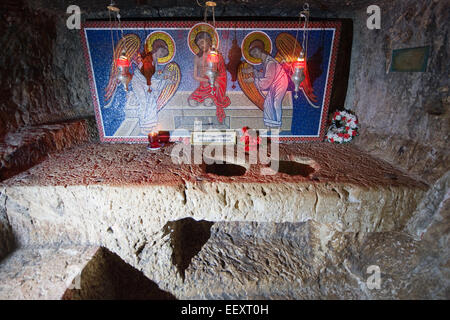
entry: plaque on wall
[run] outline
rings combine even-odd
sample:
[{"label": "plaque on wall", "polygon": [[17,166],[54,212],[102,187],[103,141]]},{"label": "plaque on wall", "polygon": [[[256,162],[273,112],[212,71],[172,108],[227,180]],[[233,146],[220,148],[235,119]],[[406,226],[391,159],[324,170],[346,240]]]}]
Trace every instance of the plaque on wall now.
[{"label": "plaque on wall", "polygon": [[424,47],[410,48],[393,50],[392,55],[391,72],[425,72],[427,67],[428,58],[429,52],[429,45]]},{"label": "plaque on wall", "polygon": [[[191,21],[122,22],[120,29],[107,22],[86,22],[81,29],[85,57],[99,134],[102,142],[147,142],[147,133],[153,130],[165,130],[170,132],[173,139],[190,137],[195,123],[201,122],[203,130],[239,130],[246,126],[252,129],[279,129],[280,140],[323,140],[331,94],[340,32],[340,22],[310,22],[307,31],[307,41],[303,41],[303,28],[295,21],[217,21],[214,29],[210,24]],[[296,91],[292,80],[293,66],[301,51],[306,53],[304,77]],[[206,76],[211,51],[215,53],[215,72],[213,78]]]}]

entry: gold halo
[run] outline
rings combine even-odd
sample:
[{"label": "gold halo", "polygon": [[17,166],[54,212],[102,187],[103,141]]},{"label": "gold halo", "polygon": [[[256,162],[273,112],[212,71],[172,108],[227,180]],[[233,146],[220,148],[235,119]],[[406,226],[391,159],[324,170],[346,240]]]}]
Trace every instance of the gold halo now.
[{"label": "gold halo", "polygon": [[259,31],[253,31],[246,35],[242,42],[241,47],[244,59],[249,63],[253,65],[257,65],[261,63],[261,59],[257,59],[250,56],[249,51],[249,45],[255,40],[261,40],[264,44],[264,48],[267,53],[271,54],[272,50],[272,42],[270,38],[266,33]]},{"label": "gold halo", "polygon": [[195,39],[198,33],[201,32],[206,32],[211,36],[212,40],[212,46],[216,48],[218,51],[219,43],[219,37],[217,32],[212,25],[211,25],[207,23],[199,23],[195,25],[194,25],[189,32],[188,39],[188,45],[191,52],[196,55],[199,51],[199,49],[195,43]]},{"label": "gold halo", "polygon": [[163,31],[155,31],[153,32],[147,36],[145,43],[145,52],[148,53],[152,50],[152,46],[155,40],[160,39],[164,41],[167,45],[169,53],[166,57],[160,58],[158,59],[158,63],[161,64],[166,64],[170,62],[174,58],[176,50],[175,42],[173,38],[167,33]]}]

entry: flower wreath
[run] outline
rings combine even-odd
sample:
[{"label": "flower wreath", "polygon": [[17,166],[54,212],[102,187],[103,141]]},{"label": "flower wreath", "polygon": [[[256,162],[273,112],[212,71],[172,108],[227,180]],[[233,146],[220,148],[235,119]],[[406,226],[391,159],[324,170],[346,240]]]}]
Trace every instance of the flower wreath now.
[{"label": "flower wreath", "polygon": [[358,135],[358,131],[359,129],[357,117],[353,114],[348,111],[344,110],[345,111],[336,111],[333,116],[328,132],[326,136],[326,141],[333,143],[339,143],[350,142],[354,137]]}]

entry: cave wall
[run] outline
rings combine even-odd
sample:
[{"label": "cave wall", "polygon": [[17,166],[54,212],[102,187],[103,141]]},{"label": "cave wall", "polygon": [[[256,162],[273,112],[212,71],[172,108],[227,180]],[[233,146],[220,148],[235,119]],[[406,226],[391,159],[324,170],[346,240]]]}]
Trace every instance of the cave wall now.
[{"label": "cave wall", "polygon": [[16,131],[20,127],[93,116],[87,75],[84,70],[84,63],[79,38],[79,31],[69,31],[65,25],[64,15],[42,8],[31,7],[20,1],[7,0],[0,3],[0,27],[3,31],[0,40],[0,45],[3,51],[0,57],[0,72],[1,76],[0,95],[0,141],[2,141],[7,133]]},{"label": "cave wall", "polygon": [[[367,14],[362,10],[353,12],[354,34],[349,83],[346,102],[346,107],[355,111],[361,122],[361,135],[354,140],[359,147],[400,167],[430,183],[434,182],[448,170],[449,156],[449,133],[450,115],[449,108],[450,98],[448,92],[449,81],[448,74],[448,56],[449,52],[448,35],[449,5],[447,1],[425,1],[410,0],[381,2],[381,30],[369,30],[366,26]],[[429,45],[431,49],[426,72],[387,72],[390,64],[392,49],[419,47]]]}]

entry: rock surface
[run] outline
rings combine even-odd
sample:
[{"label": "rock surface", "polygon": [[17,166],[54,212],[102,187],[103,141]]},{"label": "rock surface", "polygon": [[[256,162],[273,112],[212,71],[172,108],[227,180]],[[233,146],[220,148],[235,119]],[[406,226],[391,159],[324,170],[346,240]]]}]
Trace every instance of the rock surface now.
[{"label": "rock surface", "polygon": [[[341,233],[314,222],[274,224],[268,223],[239,223],[217,223],[213,226],[210,239],[193,259],[186,271],[186,281],[181,289],[181,296],[190,299],[446,299],[450,298],[448,271],[448,267],[440,264],[444,261],[431,243],[419,242],[404,234],[396,232],[370,233],[360,237],[352,233]],[[372,273],[367,271],[370,266],[380,267],[380,289],[370,289],[367,283]]]},{"label": "rock surface", "polygon": [[[27,171],[3,182],[8,217],[20,245],[43,244],[62,241],[69,243],[76,242],[102,244],[112,243],[116,247],[130,255],[129,249],[135,247],[149,234],[160,231],[167,222],[192,217],[197,220],[223,221],[300,222],[312,219],[318,222],[332,225],[336,230],[360,232],[399,230],[405,225],[424,193],[426,185],[412,179],[383,162],[377,161],[349,146],[332,146],[324,144],[284,145],[280,151],[281,158],[314,161],[317,170],[307,176],[278,173],[274,175],[260,175],[263,165],[250,165],[243,176],[224,176],[205,172],[204,165],[174,164],[170,158],[172,145],[157,153],[149,153],[143,145],[109,145],[90,144],[75,147],[52,157]],[[328,160],[340,154],[337,160]]]},{"label": "rock surface", "polygon": [[[296,173],[288,170],[272,175],[261,175],[262,164],[249,165],[241,163],[246,172],[242,175],[232,176],[233,171],[221,171],[224,175],[207,172],[205,165],[173,164],[170,155],[174,144],[154,153],[147,151],[144,145],[109,145],[88,144],[68,149],[55,155],[32,168],[2,183],[6,214],[19,246],[62,244],[69,246],[75,244],[96,245],[106,247],[157,284],[159,288],[179,298],[272,298],[307,299],[320,298],[369,299],[382,297],[399,298],[430,296],[429,290],[422,293],[401,290],[390,295],[385,292],[377,295],[363,286],[367,278],[367,265],[378,264],[393,286],[411,280],[392,273],[396,264],[412,267],[430,255],[429,265],[434,265],[436,256],[421,247],[421,243],[401,232],[426,190],[426,185],[411,178],[384,162],[374,159],[349,145],[309,144],[280,146],[280,156],[283,161],[295,161],[301,170]],[[86,269],[87,279],[95,279],[102,264],[94,260],[92,268]],[[98,296],[98,292],[89,290],[82,294],[65,296],[69,298]],[[445,297],[441,283],[433,287],[435,297]]]},{"label": "rock surface", "polygon": [[159,289],[157,285],[146,277],[140,272],[123,261],[116,255],[103,248],[98,250],[89,262],[80,273],[76,285],[69,287],[61,298],[65,300],[86,300],[90,299],[101,300],[172,300],[176,298],[169,293]]},{"label": "rock surface", "polygon": [[26,1],[18,0],[5,0],[0,3],[0,26],[3,31],[0,41],[3,51],[0,57],[0,70],[1,78],[0,95],[2,99],[0,106],[0,143],[7,133],[13,132],[22,127],[93,116],[87,73],[85,72],[79,32],[75,30],[68,30],[65,23],[66,16],[65,11],[59,15],[42,7],[40,9],[27,7]]},{"label": "rock surface", "polygon": [[[179,289],[179,297],[191,299],[446,299],[450,299],[450,190],[448,185],[450,178],[448,173],[437,182],[427,193],[407,227],[408,233],[395,231],[363,233],[342,233],[329,226],[312,221],[301,223],[273,223],[217,222],[210,228],[210,238],[193,258],[185,271],[186,282]],[[368,268],[375,266],[380,270],[380,286],[374,288],[369,286],[373,272]]]},{"label": "rock surface", "polygon": [[99,247],[74,246],[69,248],[53,247],[26,247],[19,249],[3,260],[0,266],[0,299],[48,299],[53,300],[61,298],[74,279],[78,276],[85,266],[93,257]]},{"label": "rock surface", "polygon": [[0,143],[0,181],[4,180],[14,175],[31,167],[46,158],[50,153],[54,153],[73,146],[87,142],[90,138],[87,120],[79,120],[62,123],[44,125],[29,127],[23,127],[13,133],[9,133],[4,137],[4,142]]},{"label": "rock surface", "polygon": [[[361,134],[354,140],[357,145],[370,153],[388,161],[431,183],[440,178],[449,168],[450,158],[449,135],[450,131],[449,90],[449,79],[448,75],[450,46],[448,41],[449,1],[426,1],[408,0],[406,1],[376,1],[381,9],[381,30],[370,30],[365,26],[368,16],[365,10],[354,11],[350,13],[354,22],[353,44],[346,107],[356,112],[361,124]],[[420,47],[430,45],[430,52],[426,72],[389,72],[393,49]],[[430,111],[430,104],[440,111]]]}]

